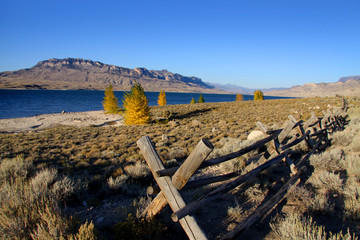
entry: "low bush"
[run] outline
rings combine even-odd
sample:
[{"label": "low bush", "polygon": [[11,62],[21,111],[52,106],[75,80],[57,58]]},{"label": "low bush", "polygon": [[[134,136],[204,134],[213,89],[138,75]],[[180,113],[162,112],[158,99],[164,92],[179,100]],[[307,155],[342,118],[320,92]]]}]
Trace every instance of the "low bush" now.
[{"label": "low bush", "polygon": [[115,234],[116,239],[124,239],[141,240],[145,240],[150,239],[148,240],[159,239],[171,239],[170,234],[167,227],[158,220],[154,218],[150,219],[140,218],[136,218],[131,215],[129,215],[126,221],[117,223],[114,228]]},{"label": "low bush", "polygon": [[344,202],[344,212],[345,218],[350,219],[357,221],[359,221],[360,219],[360,184],[358,181],[350,180],[346,185],[344,191],[344,197],[345,195]]},{"label": "low bush", "polygon": [[341,231],[340,233],[336,234],[326,231],[324,226],[317,225],[315,221],[313,221],[312,217],[305,217],[296,213],[294,213],[286,216],[286,217],[281,219],[278,223],[274,224],[274,223],[270,224],[271,227],[275,234],[278,239],[283,240],[337,240],[344,239],[351,240],[355,240],[359,239],[355,235],[350,233],[349,230],[345,234]]},{"label": "low bush", "polygon": [[317,171],[320,170],[324,170],[332,172],[342,170],[345,162],[345,156],[343,151],[341,150],[334,149],[334,150],[329,151],[318,154],[311,155],[310,158],[310,163]]},{"label": "low bush", "polygon": [[315,171],[308,180],[308,182],[312,184],[317,190],[317,192],[322,193],[332,193],[336,192],[337,193],[341,193],[342,191],[343,184],[343,180],[341,179],[339,174],[334,173],[321,170],[322,171]]}]

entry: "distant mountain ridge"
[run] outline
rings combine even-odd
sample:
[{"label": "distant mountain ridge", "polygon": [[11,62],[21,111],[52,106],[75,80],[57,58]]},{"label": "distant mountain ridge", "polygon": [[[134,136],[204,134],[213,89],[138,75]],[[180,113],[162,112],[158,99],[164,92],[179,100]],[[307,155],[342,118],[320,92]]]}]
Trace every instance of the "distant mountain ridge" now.
[{"label": "distant mountain ridge", "polygon": [[338,82],[346,82],[348,80],[360,80],[360,75],[357,75],[353,76],[343,77],[339,78]]},{"label": "distant mountain ridge", "polygon": [[263,89],[247,88],[243,87],[233,84],[227,84],[213,83],[207,82],[205,83],[214,87],[231,93],[252,94],[253,94],[255,90],[260,90],[264,92],[264,93],[269,91],[280,90],[287,89],[285,88],[267,88]]},{"label": "distant mountain ridge", "polygon": [[114,89],[128,91],[135,81],[139,82],[143,87],[145,91],[158,91],[163,90],[171,92],[191,92],[214,93],[223,93],[223,92],[203,82],[200,78],[183,76],[179,74],[170,72],[166,70],[149,70],[145,68],[139,68],[131,69],[102,63],[98,61],[87,60],[80,58],[73,58],[57,59],[53,58],[48,60],[41,61],[31,68],[14,71],[0,72],[0,88],[46,89],[91,89],[102,90],[111,83]]},{"label": "distant mountain ridge", "polygon": [[341,77],[337,82],[323,83],[309,83],[302,85],[297,85],[287,89],[266,92],[266,95],[273,96],[277,96],[300,97],[332,97],[337,95],[350,96],[360,96],[360,76],[355,76]]}]

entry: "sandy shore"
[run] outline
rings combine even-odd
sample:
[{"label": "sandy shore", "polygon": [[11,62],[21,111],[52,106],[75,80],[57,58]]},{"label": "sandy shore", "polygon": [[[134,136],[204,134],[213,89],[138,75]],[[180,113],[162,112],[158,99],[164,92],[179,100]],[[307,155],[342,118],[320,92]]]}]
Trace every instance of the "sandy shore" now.
[{"label": "sandy shore", "polygon": [[113,126],[123,125],[123,117],[119,115],[113,114],[105,114],[104,111],[90,111],[86,112],[74,112],[68,113],[48,114],[40,115],[32,117],[19,118],[7,119],[0,119],[0,132],[17,132],[32,131],[36,131],[59,126],[75,126],[79,127],[92,126],[109,126],[109,122]]}]

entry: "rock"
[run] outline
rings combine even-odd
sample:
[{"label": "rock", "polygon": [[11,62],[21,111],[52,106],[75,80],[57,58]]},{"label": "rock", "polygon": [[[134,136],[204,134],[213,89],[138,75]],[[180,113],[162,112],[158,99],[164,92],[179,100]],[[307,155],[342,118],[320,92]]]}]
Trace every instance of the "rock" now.
[{"label": "rock", "polygon": [[224,120],[220,120],[219,123],[220,126],[223,126],[227,124],[228,123]]},{"label": "rock", "polygon": [[174,120],[170,121],[169,120],[168,125],[170,125],[171,127],[175,127],[179,125],[180,125],[180,123]]},{"label": "rock", "polygon": [[252,131],[248,136],[247,139],[250,140],[255,140],[260,139],[264,137],[265,137],[264,133],[258,130],[256,130]]},{"label": "rock", "polygon": [[200,125],[201,124],[200,121],[196,120],[193,120],[192,122],[192,126],[194,126],[195,127]]},{"label": "rock", "polygon": [[167,142],[168,140],[168,136],[164,134],[162,136],[162,140]]}]

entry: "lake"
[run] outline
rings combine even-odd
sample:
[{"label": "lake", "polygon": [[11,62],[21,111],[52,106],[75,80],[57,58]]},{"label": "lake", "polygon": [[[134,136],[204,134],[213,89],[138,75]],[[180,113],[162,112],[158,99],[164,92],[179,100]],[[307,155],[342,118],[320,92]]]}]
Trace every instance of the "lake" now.
[{"label": "lake", "polygon": [[[70,112],[76,112],[102,110],[102,103],[104,95],[104,91],[88,90],[10,90],[0,89],[0,119],[24,117],[29,117],[41,114],[58,113],[63,111]],[[167,104],[189,104],[192,98],[198,101],[200,94],[198,93],[178,93],[166,92]],[[206,102],[224,102],[235,101],[236,94],[202,94]],[[157,101],[159,92],[146,92],[146,95],[149,101],[149,105],[152,106],[157,105]],[[114,91],[119,100],[119,104],[121,104],[125,92],[121,91]],[[244,101],[253,100],[253,95],[244,95]],[[265,96],[265,99],[278,99],[282,97]]]}]

